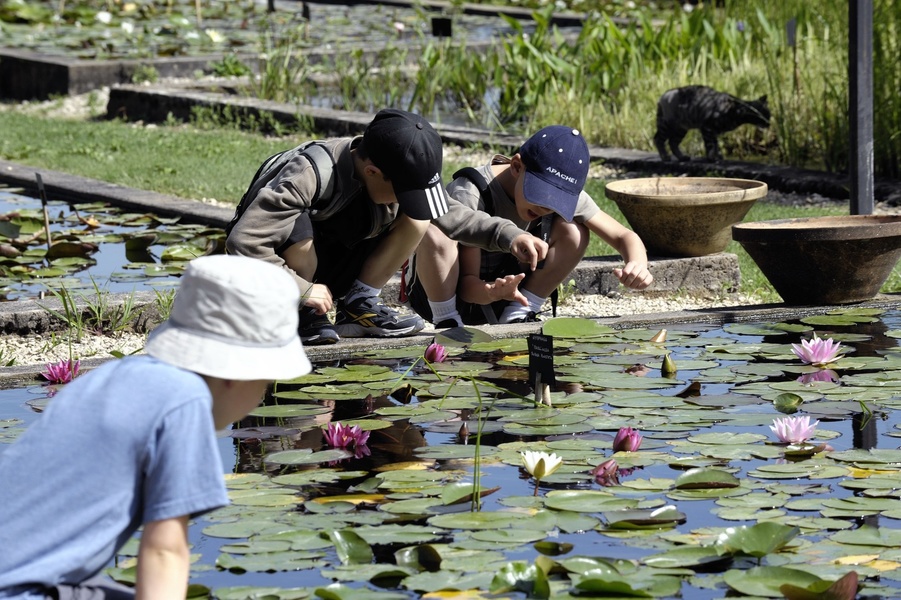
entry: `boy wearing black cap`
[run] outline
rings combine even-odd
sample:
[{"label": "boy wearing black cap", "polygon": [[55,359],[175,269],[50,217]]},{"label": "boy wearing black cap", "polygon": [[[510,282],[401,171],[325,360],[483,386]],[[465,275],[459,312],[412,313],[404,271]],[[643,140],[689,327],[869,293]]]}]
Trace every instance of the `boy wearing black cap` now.
[{"label": "boy wearing black cap", "polygon": [[[340,337],[384,336],[393,337],[413,334],[425,326],[420,316],[413,314],[403,315],[382,303],[379,296],[382,287],[417,247],[431,220],[447,213],[446,193],[441,182],[442,142],[436,131],[420,115],[390,108],[377,113],[361,136],[310,142],[269,159],[258,171],[228,229],[226,244],[229,253],[259,258],[287,269],[301,290],[300,335],[306,345],[335,343]],[[337,300],[335,325],[325,316]]]},{"label": "boy wearing black cap", "polygon": [[[411,307],[441,328],[469,324],[533,322],[549,294],[569,275],[584,255],[592,231],[622,255],[626,265],[613,271],[623,285],[635,289],[645,289],[653,280],[641,238],[601,210],[583,189],[588,175],[590,156],[587,144],[577,130],[562,126],[549,126],[532,135],[511,158],[498,155],[471,176],[459,176],[447,187],[452,200],[449,213],[434,222],[417,250],[406,288]],[[524,235],[534,241],[536,252],[525,265],[509,253],[525,241]],[[542,226],[547,228],[546,243],[536,238]]]}]

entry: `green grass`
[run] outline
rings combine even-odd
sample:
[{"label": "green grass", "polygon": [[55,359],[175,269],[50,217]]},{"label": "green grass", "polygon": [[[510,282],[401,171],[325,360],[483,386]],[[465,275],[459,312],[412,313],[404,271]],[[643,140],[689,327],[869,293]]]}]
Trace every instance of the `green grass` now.
[{"label": "green grass", "polygon": [[[297,132],[287,137],[271,137],[238,131],[232,128],[200,128],[190,125],[169,125],[146,127],[114,121],[84,121],[27,115],[11,110],[0,110],[0,157],[30,166],[55,170],[136,188],[150,190],[190,199],[211,198],[236,203],[243,193],[257,167],[268,156],[302,141],[322,136],[306,132]],[[833,214],[847,214],[847,208],[837,202],[835,208],[793,207],[771,202],[759,201],[744,220],[753,221]],[[738,255],[742,277],[740,292],[753,293],[768,301],[778,301],[778,297],[752,260],[737,243],[732,242],[727,250]],[[604,211],[627,224],[615,204],[604,196],[603,180],[589,181],[586,189]],[[596,237],[589,246],[588,255],[608,255],[613,253],[612,249]],[[884,289],[890,291],[901,289],[901,276],[896,270]],[[448,162],[444,166],[445,179],[464,164]]]},{"label": "green grass", "polygon": [[147,127],[113,121],[85,121],[45,118],[8,111],[0,111],[0,155],[5,159],[32,166],[70,173],[131,187],[150,190],[191,199],[212,198],[223,201],[237,203],[258,166],[270,155],[294,144],[294,140],[306,139],[307,135],[301,134],[296,138],[272,138],[229,129],[204,130],[186,125]]}]

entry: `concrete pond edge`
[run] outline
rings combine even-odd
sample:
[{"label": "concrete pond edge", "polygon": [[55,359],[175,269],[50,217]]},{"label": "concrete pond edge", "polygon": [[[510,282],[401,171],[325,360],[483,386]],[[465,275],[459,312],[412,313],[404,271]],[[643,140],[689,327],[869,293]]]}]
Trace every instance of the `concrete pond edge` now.
[{"label": "concrete pond edge", "polygon": [[[618,330],[640,328],[664,328],[682,325],[699,325],[722,326],[732,323],[772,322],[797,319],[841,309],[841,306],[790,306],[779,304],[769,304],[683,310],[677,311],[590,319]],[[350,338],[330,346],[310,346],[305,349],[312,363],[320,363],[353,359],[361,353],[375,350],[403,348],[420,346],[424,349],[434,338],[435,331],[424,331],[412,336],[397,338]],[[40,373],[45,369],[44,365],[25,365],[0,368],[0,390],[41,384]],[[517,324],[480,326],[476,327],[499,339],[522,337],[541,332],[542,322]],[[901,304],[901,294],[881,294],[872,300],[853,305],[854,308],[871,308],[885,310],[897,309]],[[117,358],[109,356],[81,360],[81,370],[90,370]]]}]

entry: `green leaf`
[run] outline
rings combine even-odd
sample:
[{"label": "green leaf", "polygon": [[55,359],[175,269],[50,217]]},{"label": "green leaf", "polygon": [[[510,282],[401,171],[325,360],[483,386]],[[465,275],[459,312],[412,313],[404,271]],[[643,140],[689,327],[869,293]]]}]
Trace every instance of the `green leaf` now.
[{"label": "green leaf", "polygon": [[641,561],[646,565],[657,568],[678,568],[711,565],[722,562],[732,560],[731,556],[719,554],[713,546],[691,546],[689,547],[680,547],[657,554],[647,556]]},{"label": "green leaf", "polygon": [[339,558],[343,564],[368,564],[372,562],[374,555],[370,545],[352,530],[347,529],[345,530],[336,530],[328,532],[328,536],[334,544]]},{"label": "green leaf", "polygon": [[736,488],[740,486],[740,480],[732,474],[724,470],[711,468],[693,468],[678,477],[675,482],[674,487],[678,489],[686,490],[703,489],[728,488]]},{"label": "green leaf", "polygon": [[492,342],[494,339],[491,335],[473,327],[455,327],[436,333],[434,340],[435,342],[445,346],[460,347],[464,347],[479,343],[485,343]]},{"label": "green leaf", "polygon": [[781,413],[786,414],[791,414],[796,413],[804,399],[800,395],[793,393],[787,392],[778,395],[773,402],[775,409]]},{"label": "green leaf", "polygon": [[582,318],[566,318],[553,318],[544,322],[542,326],[542,331],[544,335],[565,338],[579,338],[592,337],[614,333],[617,331],[594,320]]},{"label": "green leaf", "polygon": [[784,584],[779,588],[787,600],[856,600],[859,584],[859,578],[856,571],[851,571],[834,582],[822,580],[815,582],[804,588],[789,583]]},{"label": "green leaf", "polygon": [[441,497],[444,505],[450,505],[463,503],[471,501],[477,488],[480,497],[484,497],[499,490],[500,487],[482,489],[477,487],[474,483],[464,482],[454,482],[442,488]]},{"label": "green leaf", "polygon": [[550,586],[546,574],[534,564],[530,564],[520,561],[516,561],[507,565],[498,571],[491,583],[490,592],[496,594],[518,591],[526,593],[529,598],[546,599],[550,597]]},{"label": "green leaf", "polygon": [[235,586],[231,587],[217,587],[215,591],[215,598],[218,600],[246,600],[250,599],[269,600],[303,600],[310,597],[311,592],[307,590],[298,588],[288,589],[273,587],[247,586]]},{"label": "green leaf", "polygon": [[395,553],[395,560],[397,565],[402,566],[411,567],[421,571],[434,572],[438,572],[441,568],[442,557],[433,546],[428,544],[419,545],[403,548]]},{"label": "green leaf", "polygon": [[720,535],[716,543],[716,550],[722,554],[742,554],[759,558],[778,551],[799,534],[800,528],[767,521],[748,527],[729,528]]},{"label": "green leaf", "polygon": [[336,448],[313,453],[310,449],[281,451],[266,456],[265,463],[287,465],[302,465],[323,463],[341,460],[347,458],[354,457],[353,453],[343,449]]},{"label": "green leaf", "polygon": [[783,567],[766,567],[756,567],[746,570],[728,570],[723,576],[725,583],[735,590],[745,595],[778,598],[782,598],[781,586],[785,584],[799,585],[806,587],[821,579],[817,576],[802,570]]},{"label": "green leaf", "polygon": [[315,593],[316,597],[325,600],[408,600],[409,595],[395,592],[376,591],[368,588],[354,588],[338,584],[332,584],[328,586],[316,588]]},{"label": "green leaf", "polygon": [[609,527],[615,529],[658,529],[675,526],[676,524],[685,522],[687,516],[672,505],[656,509],[632,510],[625,510],[603,513]]}]

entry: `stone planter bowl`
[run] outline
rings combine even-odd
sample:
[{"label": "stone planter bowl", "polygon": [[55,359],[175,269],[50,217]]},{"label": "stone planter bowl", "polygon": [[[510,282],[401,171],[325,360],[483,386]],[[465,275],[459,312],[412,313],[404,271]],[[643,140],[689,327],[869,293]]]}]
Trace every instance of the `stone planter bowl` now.
[{"label": "stone planter bowl", "polygon": [[852,216],[828,216],[741,223],[732,227],[733,238],[745,249],[787,304],[800,305],[825,305],[861,302],[875,297],[901,256],[901,216],[856,215]]},{"label": "stone planter bowl", "polygon": [[722,252],[731,240],[731,225],[741,221],[756,201],[767,194],[767,185],[759,181],[729,178],[687,177],[657,177],[614,181],[606,184],[606,196],[615,202],[633,229],[641,238],[651,255],[670,257],[693,257]]}]

